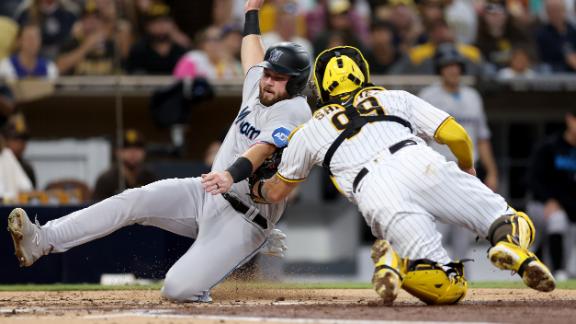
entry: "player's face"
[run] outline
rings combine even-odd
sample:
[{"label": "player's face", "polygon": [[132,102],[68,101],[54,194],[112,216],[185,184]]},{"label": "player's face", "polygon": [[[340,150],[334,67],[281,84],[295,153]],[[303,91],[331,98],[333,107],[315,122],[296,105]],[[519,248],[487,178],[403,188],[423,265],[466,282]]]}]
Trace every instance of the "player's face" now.
[{"label": "player's face", "polygon": [[460,82],[461,72],[461,68],[459,64],[455,63],[454,64],[450,64],[443,67],[442,67],[441,71],[441,75],[444,83],[445,83],[450,86],[458,86]]},{"label": "player's face", "polygon": [[286,85],[289,80],[290,76],[273,71],[269,69],[264,69],[263,75],[260,80],[259,99],[262,104],[266,106],[269,106],[281,100],[288,98],[288,94],[286,90]]},{"label": "player's face", "polygon": [[146,154],[144,149],[137,147],[127,147],[119,150],[119,157],[122,162],[124,166],[131,170],[134,170],[140,167],[144,161]]}]

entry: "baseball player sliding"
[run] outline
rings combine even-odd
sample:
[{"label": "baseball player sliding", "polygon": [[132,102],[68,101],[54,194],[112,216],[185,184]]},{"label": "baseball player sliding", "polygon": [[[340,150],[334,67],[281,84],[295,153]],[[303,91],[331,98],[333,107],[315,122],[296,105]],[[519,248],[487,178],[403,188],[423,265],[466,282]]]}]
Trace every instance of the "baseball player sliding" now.
[{"label": "baseball player sliding", "polygon": [[[281,201],[305,178],[314,165],[321,165],[329,171],[335,184],[346,197],[357,205],[378,240],[372,248],[372,257],[375,263],[373,285],[378,294],[387,302],[393,302],[400,287],[428,304],[455,304],[465,296],[467,286],[461,262],[452,262],[441,244],[441,235],[435,228],[435,220],[464,227],[489,241],[492,246],[488,253],[489,259],[497,268],[518,272],[527,286],[540,291],[552,291],[555,287],[555,280],[545,265],[528,249],[535,237],[535,229],[528,216],[509,207],[503,197],[493,192],[474,176],[472,145],[467,133],[451,116],[406,91],[390,91],[371,85],[368,65],[360,52],[352,47],[336,47],[323,52],[317,57],[314,68],[314,81],[323,107],[315,112],[312,119],[292,133],[276,175],[267,181],[259,181],[251,188],[255,201],[273,203]],[[425,137],[447,145],[458,159],[458,164],[449,161],[425,144]]]},{"label": "baseball player sliding", "polygon": [[[301,93],[308,81],[311,68],[311,57],[301,46],[289,42],[270,47],[265,53],[260,39],[258,11],[264,0],[248,0],[245,5],[246,17],[241,53],[242,63],[246,75],[243,87],[241,109],[230,128],[213,165],[214,172],[201,178],[171,179],[159,181],[143,187],[129,190],[89,207],[40,226],[31,222],[23,209],[14,209],[9,216],[9,230],[13,238],[15,251],[21,266],[30,266],[39,258],[50,253],[64,252],[71,248],[107,235],[124,226],[135,224],[155,226],[196,240],[192,246],[167,272],[162,290],[163,297],[178,301],[210,301],[209,290],[237,267],[247,261],[264,246],[275,224],[285,208],[285,201],[267,205],[253,203],[249,197],[248,177],[262,166],[268,168],[264,162],[273,153],[287,144],[287,136],[293,129],[311,118],[311,110]],[[223,186],[230,189],[226,195],[208,195],[203,186],[213,189]],[[282,253],[281,245],[271,252]]]}]

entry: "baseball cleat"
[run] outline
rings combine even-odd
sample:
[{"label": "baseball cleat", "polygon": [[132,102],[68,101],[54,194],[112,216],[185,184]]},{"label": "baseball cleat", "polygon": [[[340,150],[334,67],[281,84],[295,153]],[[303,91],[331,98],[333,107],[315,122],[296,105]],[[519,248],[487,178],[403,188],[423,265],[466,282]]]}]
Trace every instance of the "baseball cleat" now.
[{"label": "baseball cleat", "polygon": [[10,214],[8,218],[8,230],[10,233],[13,241],[15,253],[19,262],[21,267],[27,267],[32,265],[42,254],[40,245],[41,235],[40,225],[31,222],[24,210],[20,208],[15,208]]},{"label": "baseball cleat", "polygon": [[373,286],[376,292],[386,304],[391,304],[396,299],[399,290],[402,284],[402,268],[404,263],[403,261],[392,248],[392,247],[387,241],[381,240],[377,240],[372,247],[371,255],[372,259],[375,264],[375,268],[372,281]]},{"label": "baseball cleat", "polygon": [[555,279],[547,267],[531,252],[511,243],[505,242],[499,242],[488,251],[488,256],[493,265],[502,270],[510,270],[519,274],[527,286],[536,290],[544,292],[549,292],[555,289]]}]

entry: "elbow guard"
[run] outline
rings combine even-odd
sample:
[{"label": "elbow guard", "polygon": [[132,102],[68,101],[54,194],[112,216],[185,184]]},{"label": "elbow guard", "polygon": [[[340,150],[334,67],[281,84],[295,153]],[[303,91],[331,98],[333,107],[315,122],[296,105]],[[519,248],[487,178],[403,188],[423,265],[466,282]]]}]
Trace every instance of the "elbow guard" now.
[{"label": "elbow guard", "polygon": [[473,144],[465,129],[460,124],[455,121],[453,117],[449,117],[439,126],[433,138],[439,143],[448,145],[453,154],[455,155],[458,160],[459,166],[463,168],[469,168],[473,167]]}]

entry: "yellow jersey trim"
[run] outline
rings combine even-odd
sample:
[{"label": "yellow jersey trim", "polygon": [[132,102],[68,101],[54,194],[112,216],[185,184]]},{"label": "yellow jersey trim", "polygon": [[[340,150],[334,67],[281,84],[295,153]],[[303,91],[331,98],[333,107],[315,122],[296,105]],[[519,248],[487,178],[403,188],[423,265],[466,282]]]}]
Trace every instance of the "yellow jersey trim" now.
[{"label": "yellow jersey trim", "polygon": [[299,183],[304,181],[305,179],[306,178],[300,179],[289,179],[283,176],[278,172],[277,171],[276,175],[278,178],[284,182],[289,183]]}]

